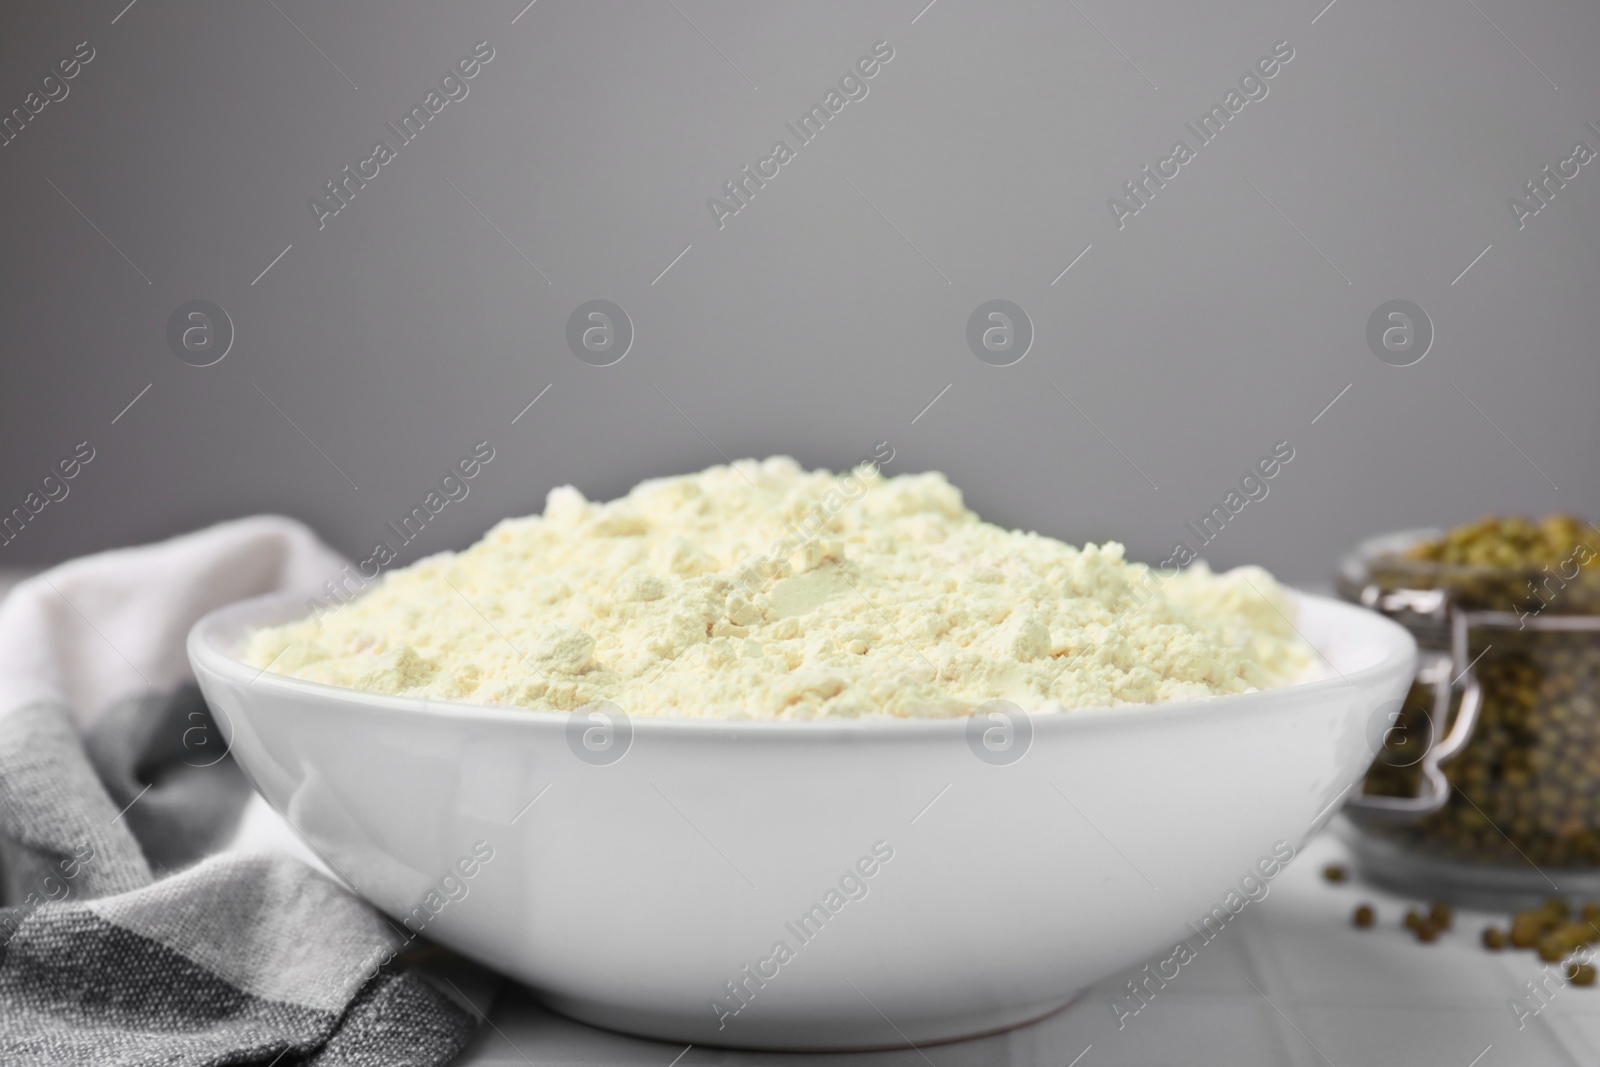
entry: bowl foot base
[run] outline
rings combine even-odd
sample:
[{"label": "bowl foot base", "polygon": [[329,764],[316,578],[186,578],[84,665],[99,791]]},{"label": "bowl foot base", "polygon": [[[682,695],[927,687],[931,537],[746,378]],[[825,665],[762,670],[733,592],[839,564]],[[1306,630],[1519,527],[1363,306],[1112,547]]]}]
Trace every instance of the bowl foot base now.
[{"label": "bowl foot base", "polygon": [[1037,1023],[1066,1009],[1082,995],[1082,991],[1040,1003],[970,1012],[946,1011],[915,1018],[895,1018],[892,1025],[876,1014],[869,1018],[828,1018],[822,1009],[805,1017],[765,1018],[753,1016],[747,1020],[731,1020],[719,1031],[709,1010],[704,1019],[535,990],[534,995],[549,1009],[588,1025],[650,1040],[746,1050],[825,1052],[876,1052],[944,1044],[992,1036]]}]

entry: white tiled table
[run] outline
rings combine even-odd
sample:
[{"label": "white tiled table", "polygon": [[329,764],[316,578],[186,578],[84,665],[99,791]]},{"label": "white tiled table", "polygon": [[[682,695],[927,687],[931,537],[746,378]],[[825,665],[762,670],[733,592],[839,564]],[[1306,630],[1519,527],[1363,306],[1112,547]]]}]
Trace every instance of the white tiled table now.
[{"label": "white tiled table", "polygon": [[[1250,905],[1138,1014],[1127,1018],[1121,1031],[1109,1001],[1131,974],[1106,978],[1065,1011],[1031,1027],[976,1041],[872,1054],[784,1055],[665,1045],[611,1034],[553,1015],[515,986],[504,990],[478,1040],[459,1063],[466,1065],[640,1065],[644,1067],[824,1063],[834,1067],[1021,1067],[1144,1067],[1176,1063],[1189,1067],[1320,1067],[1362,1064],[1455,1067],[1536,1067],[1600,1063],[1600,987],[1563,989],[1521,1029],[1508,1003],[1543,966],[1531,952],[1488,953],[1477,940],[1483,926],[1506,916],[1459,912],[1454,928],[1433,945],[1420,944],[1398,926],[1408,901],[1359,884],[1330,885],[1320,877],[1323,864],[1345,858],[1344,845],[1326,834],[1304,850],[1261,902]],[[1363,900],[1378,907],[1379,926],[1360,932],[1348,923],[1352,909]]]}]

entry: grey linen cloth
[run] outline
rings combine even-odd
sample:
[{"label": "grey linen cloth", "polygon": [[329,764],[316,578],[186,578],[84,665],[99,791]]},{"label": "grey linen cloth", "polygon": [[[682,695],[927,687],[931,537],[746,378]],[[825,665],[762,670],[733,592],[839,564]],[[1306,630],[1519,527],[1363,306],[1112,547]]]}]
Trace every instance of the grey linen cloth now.
[{"label": "grey linen cloth", "polygon": [[277,589],[311,587],[342,563],[302,526],[284,519],[258,518],[229,523],[167,542],[76,560],[20,584],[0,608],[0,1065],[30,1065],[375,1065],[441,1065],[450,1062],[476,1035],[474,1012],[393,957],[407,942],[385,918],[330,878],[284,850],[253,852],[231,846],[248,806],[263,806],[231,759],[189,672],[182,642],[192,622],[214,606]]}]

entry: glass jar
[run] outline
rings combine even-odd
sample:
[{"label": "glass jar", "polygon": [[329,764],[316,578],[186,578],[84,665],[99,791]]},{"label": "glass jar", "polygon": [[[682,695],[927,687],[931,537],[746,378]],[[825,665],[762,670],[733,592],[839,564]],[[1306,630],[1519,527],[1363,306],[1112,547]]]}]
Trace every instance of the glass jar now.
[{"label": "glass jar", "polygon": [[1376,761],[1345,805],[1342,831],[1364,876],[1411,894],[1496,906],[1522,906],[1555,894],[1600,896],[1600,565],[1595,551],[1582,542],[1571,558],[1541,568],[1449,563],[1410,558],[1408,547],[1443,536],[1437,529],[1392,534],[1365,542],[1341,564],[1338,585],[1341,596],[1389,615],[1414,633],[1420,648],[1418,677],[1405,701],[1375,712],[1369,734]]}]

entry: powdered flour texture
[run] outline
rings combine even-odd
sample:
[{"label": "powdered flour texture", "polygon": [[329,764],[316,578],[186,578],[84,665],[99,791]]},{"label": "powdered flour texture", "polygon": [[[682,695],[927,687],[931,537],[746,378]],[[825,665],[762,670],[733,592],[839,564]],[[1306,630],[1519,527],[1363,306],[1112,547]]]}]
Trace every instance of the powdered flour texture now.
[{"label": "powdered flour texture", "polygon": [[393,573],[346,606],[252,636],[247,661],[291,676],[356,689],[501,706],[564,711],[607,700],[631,715],[805,719],[965,715],[982,702],[1000,697],[1031,711],[1153,703],[1237,693],[1287,684],[1307,670],[1312,655],[1293,629],[1294,606],[1267,572],[1252,567],[1214,575],[1201,563],[1165,580],[1125,558],[1119,543],[1083,547],[986,523],[964,507],[960,492],[938,473],[885,477],[869,465],[839,477],[777,457],[642,483],[620,500],[594,504],[570,486],[551,491],[543,515],[502,521],[469,550],[432,556]]}]

